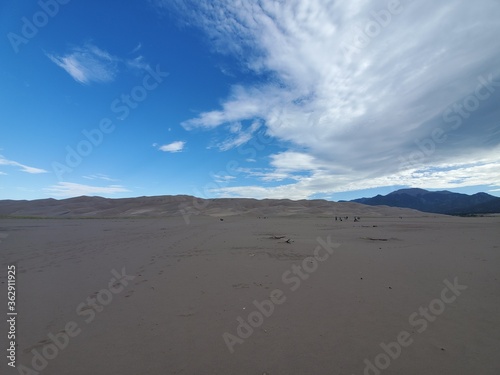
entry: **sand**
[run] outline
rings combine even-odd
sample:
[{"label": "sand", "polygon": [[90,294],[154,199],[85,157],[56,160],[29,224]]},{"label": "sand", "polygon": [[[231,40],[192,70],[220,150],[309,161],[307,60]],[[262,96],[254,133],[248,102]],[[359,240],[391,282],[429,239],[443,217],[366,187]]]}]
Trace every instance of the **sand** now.
[{"label": "sand", "polygon": [[[7,366],[8,360],[2,355],[1,374],[35,373],[60,375],[141,374],[407,374],[500,374],[500,217],[464,218],[432,215],[427,217],[362,217],[361,222],[336,222],[330,218],[229,216],[224,217],[192,216],[189,226],[179,217],[118,219],[0,219],[1,304],[6,312],[7,264],[17,264],[17,370]],[[1,348],[5,354],[7,323],[2,318]],[[431,309],[423,316],[420,307]]]}]

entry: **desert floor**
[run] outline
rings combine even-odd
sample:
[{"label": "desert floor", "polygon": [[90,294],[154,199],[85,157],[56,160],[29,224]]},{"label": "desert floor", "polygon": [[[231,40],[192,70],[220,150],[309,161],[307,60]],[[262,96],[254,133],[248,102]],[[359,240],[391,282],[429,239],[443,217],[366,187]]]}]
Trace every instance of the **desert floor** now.
[{"label": "desert floor", "polygon": [[[336,222],[332,219],[299,217],[263,219],[237,216],[220,219],[213,217],[194,217],[188,226],[181,218],[131,219],[0,219],[1,244],[0,300],[3,311],[7,310],[7,265],[17,265],[17,366],[24,366],[22,371],[7,366],[8,360],[2,355],[1,374],[101,375],[176,374],[411,374],[500,374],[500,217],[464,218],[440,216],[420,218],[362,218],[360,222]],[[7,340],[7,322],[1,319],[1,348],[5,354]],[[51,337],[59,341],[59,349],[54,345]],[[116,274],[126,275],[118,280]]]}]

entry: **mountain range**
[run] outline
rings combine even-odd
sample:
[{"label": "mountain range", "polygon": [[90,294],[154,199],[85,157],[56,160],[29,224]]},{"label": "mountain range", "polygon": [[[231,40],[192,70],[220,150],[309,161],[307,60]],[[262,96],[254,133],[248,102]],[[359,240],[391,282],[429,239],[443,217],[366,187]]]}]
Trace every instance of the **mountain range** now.
[{"label": "mountain range", "polygon": [[198,215],[216,216],[220,217],[236,215],[269,216],[318,216],[322,217],[345,216],[420,216],[422,212],[438,214],[461,215],[500,213],[500,198],[484,193],[471,195],[442,191],[431,192],[423,189],[410,188],[398,190],[384,196],[380,195],[370,198],[362,198],[349,201],[334,202],[325,200],[254,199],[244,198],[232,198],[202,199],[187,195],[142,197],[113,199],[96,196],[92,197],[84,196],[59,200],[50,198],[29,201],[25,200],[0,200],[0,216],[37,217],[137,217],[182,216],[187,220]]},{"label": "mountain range", "polygon": [[500,213],[500,198],[482,192],[471,195],[464,194],[447,191],[429,191],[417,188],[411,188],[407,189],[401,189],[390,193],[384,196],[380,195],[370,198],[362,198],[351,200],[353,202],[374,206],[383,205],[393,207],[409,208],[425,212],[442,214],[455,215],[485,214],[492,213]]},{"label": "mountain range", "polygon": [[178,216],[188,221],[199,215],[206,216],[224,217],[238,215],[244,215],[258,217],[282,217],[286,216],[301,217],[321,217],[350,216],[375,217],[424,216],[422,212],[410,209],[387,207],[375,207],[352,202],[345,202],[341,203],[324,200],[257,199],[235,198],[203,199],[185,195],[175,196],[157,196],[113,199],[100,197],[90,197],[86,196],[57,200],[53,198],[28,201],[24,200],[0,200],[0,217],[28,217],[71,218],[82,217],[86,218],[137,217],[171,217]]}]

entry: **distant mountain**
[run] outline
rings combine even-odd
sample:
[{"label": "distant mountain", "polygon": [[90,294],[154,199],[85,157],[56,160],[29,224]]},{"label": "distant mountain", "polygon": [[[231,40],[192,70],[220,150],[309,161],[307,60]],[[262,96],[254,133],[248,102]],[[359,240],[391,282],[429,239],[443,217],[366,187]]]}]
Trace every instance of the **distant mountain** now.
[{"label": "distant mountain", "polygon": [[454,215],[480,214],[489,213],[500,213],[500,198],[484,193],[478,193],[471,195],[442,191],[431,192],[423,189],[413,188],[408,189],[401,189],[390,193],[384,196],[380,195],[370,198],[361,198],[350,201],[373,206],[384,205],[392,207],[409,208],[425,212]]}]

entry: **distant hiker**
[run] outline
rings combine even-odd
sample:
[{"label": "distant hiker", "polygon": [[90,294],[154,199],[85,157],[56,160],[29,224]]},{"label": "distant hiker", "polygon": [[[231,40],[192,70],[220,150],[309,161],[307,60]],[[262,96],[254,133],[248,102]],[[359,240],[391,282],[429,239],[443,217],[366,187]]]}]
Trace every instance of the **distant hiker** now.
[{"label": "distant hiker", "polygon": [[337,221],[337,216],[335,216],[335,221]]}]

